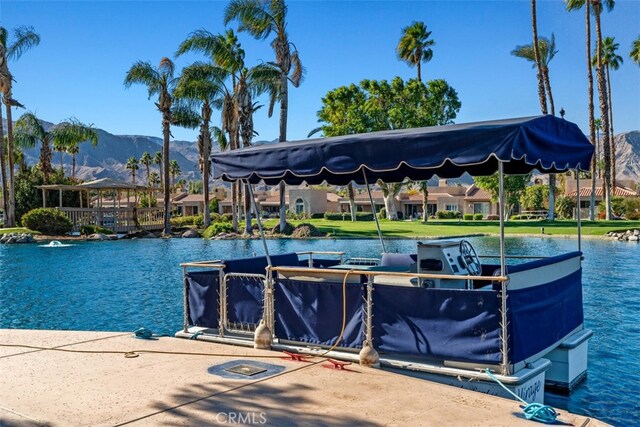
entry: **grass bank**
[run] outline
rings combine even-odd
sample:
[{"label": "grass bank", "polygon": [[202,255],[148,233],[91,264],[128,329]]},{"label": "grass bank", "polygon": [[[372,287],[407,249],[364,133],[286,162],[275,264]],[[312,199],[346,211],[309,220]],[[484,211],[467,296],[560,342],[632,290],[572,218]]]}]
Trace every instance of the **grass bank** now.
[{"label": "grass bank", "polygon": [[[384,236],[402,238],[447,236],[481,234],[499,234],[499,221],[474,221],[442,220],[430,221],[426,223],[418,221],[395,221],[381,220],[380,225]],[[576,221],[561,220],[553,221],[542,220],[538,221],[506,221],[505,226],[505,235],[542,235],[542,228],[545,235],[554,235],[558,236],[577,235],[577,226]],[[349,221],[333,221],[322,219],[309,219],[311,220],[289,221],[294,226],[301,223],[311,223],[324,233],[342,237],[376,238],[377,233],[374,221],[353,222]],[[589,236],[603,236],[610,231],[633,229],[640,229],[640,221],[582,221],[582,234]],[[267,228],[273,227],[277,224],[277,220],[269,220],[264,223]]]}]

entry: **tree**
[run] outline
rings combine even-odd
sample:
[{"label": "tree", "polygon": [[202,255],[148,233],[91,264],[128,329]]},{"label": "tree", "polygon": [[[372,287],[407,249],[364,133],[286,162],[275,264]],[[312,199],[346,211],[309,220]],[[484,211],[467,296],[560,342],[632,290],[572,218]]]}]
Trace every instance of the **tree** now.
[{"label": "tree", "polygon": [[[333,136],[378,131],[392,129],[399,129],[450,124],[455,118],[461,106],[456,91],[443,80],[431,80],[426,84],[415,79],[405,82],[399,76],[390,81],[363,80],[358,86],[353,84],[331,90],[322,99],[322,106],[317,115],[321,125],[319,129],[327,136]],[[388,219],[398,219],[393,199],[403,186],[398,184],[378,183],[382,187]]]},{"label": "tree", "polygon": [[140,164],[144,165],[146,169],[147,187],[151,187],[150,176],[150,166],[153,159],[152,158],[150,154],[150,153],[145,151],[139,160]]},{"label": "tree", "polygon": [[549,187],[542,185],[533,185],[525,188],[519,199],[521,207],[527,210],[540,210],[544,209],[544,202],[548,199],[548,195]]},{"label": "tree", "polygon": [[139,170],[138,160],[134,155],[127,160],[125,167],[127,167],[125,168],[131,171],[132,181],[132,183],[135,187],[136,183],[136,171]]},{"label": "tree", "polygon": [[401,37],[396,50],[399,58],[407,63],[411,67],[417,66],[417,80],[421,82],[421,62],[427,63],[433,58],[433,52],[431,48],[436,42],[429,38],[432,32],[427,30],[427,26],[422,22],[414,21],[411,25],[403,28]]},{"label": "tree", "polygon": [[[79,145],[86,141],[90,142],[94,148],[98,143],[98,134],[92,124],[85,124],[79,121],[75,118],[71,118],[55,127],[53,131],[54,135],[54,146],[58,146],[65,147],[65,149],[72,157],[72,179],[75,180],[76,170],[76,155],[80,149]],[[63,166],[61,170],[64,176]]]},{"label": "tree", "polygon": [[162,188],[163,182],[164,184],[163,175],[163,156],[161,151],[154,153],[152,163],[158,165],[158,173],[159,183]]},{"label": "tree", "polygon": [[[594,121],[593,78],[591,52],[591,15],[590,10],[591,1],[579,0],[565,0],[566,6],[568,11],[577,10],[585,6],[586,40],[586,56],[588,84],[588,95],[589,103],[588,107],[589,115],[589,135],[591,144],[596,146],[596,133]],[[596,164],[597,146],[596,149],[596,155],[594,155],[591,167],[592,170],[590,208],[590,219],[592,222],[595,218],[595,201],[596,179]]]},{"label": "tree", "polygon": [[635,64],[640,65],[640,36],[637,37],[639,38],[637,38],[633,41],[631,50],[629,55],[631,59]]},{"label": "tree", "polygon": [[[549,75],[549,64],[558,52],[556,49],[555,36],[552,32],[551,38],[541,37],[538,38],[538,48],[540,59],[541,69],[546,96],[549,101],[550,110],[552,115],[555,115],[555,110]],[[532,44],[520,45],[510,52],[511,54],[517,57],[522,58],[533,63],[532,66],[533,68],[537,67],[534,50]]]},{"label": "tree", "polygon": [[169,166],[169,173],[171,177],[171,186],[174,191],[176,190],[175,185],[176,187],[176,177],[180,175],[181,173],[181,169],[177,161],[176,160],[172,160]]},{"label": "tree", "polygon": [[[287,7],[284,0],[273,0],[269,1],[255,0],[231,0],[224,12],[224,21],[225,25],[233,20],[237,20],[239,24],[239,30],[247,32],[257,39],[267,39],[272,33],[276,35],[271,43],[275,56],[275,62],[271,63],[278,69],[280,77],[275,90],[270,92],[269,118],[271,117],[276,100],[280,102],[280,118],[279,141],[283,142],[287,140],[288,90],[288,83],[291,82],[294,87],[298,87],[303,80],[304,70],[296,46],[290,42],[286,28],[286,21]],[[280,182],[280,231],[284,233],[286,222],[285,184]]]},{"label": "tree", "polygon": [[539,48],[539,44],[537,30],[536,0],[531,0],[532,27],[533,33],[533,44],[532,42],[535,63],[537,70],[538,92],[542,114],[546,115],[548,111],[547,108],[547,103],[544,85],[544,75],[542,69],[542,63]]},{"label": "tree", "polygon": [[[531,174],[514,176],[505,175],[503,183],[505,205],[500,207],[505,218],[509,218],[511,212],[520,199],[530,180]],[[492,175],[480,177],[475,177],[475,184],[480,188],[490,192],[492,201],[499,202],[499,176],[497,172]]]},{"label": "tree", "polygon": [[602,46],[601,16],[603,4],[608,11],[613,9],[615,2],[612,0],[590,0],[592,3],[596,26],[596,74],[603,133],[602,141],[603,141],[604,162],[605,212],[605,220],[611,220],[611,186],[612,182],[611,171],[611,139],[609,119],[609,109],[606,80],[604,66]]},{"label": "tree", "polygon": [[608,99],[609,120],[611,141],[610,140],[611,172],[611,191],[615,191],[616,183],[616,169],[615,146],[615,136],[613,124],[613,119],[612,96],[611,86],[610,69],[618,70],[624,59],[619,55],[616,52],[619,46],[614,37],[605,37],[602,42],[602,59],[606,72],[606,76]]},{"label": "tree", "polygon": [[32,113],[25,113],[16,121],[15,138],[16,145],[23,148],[34,148],[39,142],[41,145],[39,165],[46,184],[53,171],[51,163],[52,159],[51,146],[52,144],[61,151],[69,152],[72,156],[73,161],[72,172],[72,178],[75,178],[75,155],[79,150],[79,144],[84,141],[89,140],[95,146],[98,141],[98,137],[97,133],[91,124],[87,125],[82,123],[75,118],[71,118],[47,130],[45,128],[42,122]]},{"label": "tree", "polygon": [[173,102],[173,91],[175,87],[177,79],[174,75],[175,67],[172,61],[165,57],[161,59],[158,67],[155,68],[148,62],[137,61],[127,72],[124,83],[127,88],[134,84],[141,84],[147,86],[149,98],[157,95],[157,100],[155,104],[162,117],[163,139],[163,146],[162,155],[163,167],[160,169],[165,171],[163,183],[164,193],[164,227],[163,234],[168,236],[171,232],[170,215],[171,210],[170,203],[169,170],[169,150],[170,128],[172,121],[172,114],[171,110]]},{"label": "tree", "polygon": [[[555,116],[555,110],[549,75],[549,63],[557,53],[554,34],[552,33],[550,40],[543,37],[538,38],[538,59],[536,59],[536,54],[533,44],[518,46],[510,53],[513,55],[527,60],[533,62],[533,67],[540,67],[541,72],[545,88],[546,98],[549,102],[551,114]],[[554,212],[556,185],[556,174],[549,174],[549,207],[548,219],[554,220]]]},{"label": "tree", "polygon": [[429,215],[428,210],[428,196],[429,192],[428,187],[428,181],[422,181],[419,183],[419,187],[423,197],[423,201],[422,205],[423,211],[423,221],[427,223]]},{"label": "tree", "polygon": [[[8,175],[6,181],[3,175],[3,198],[6,202],[5,209],[5,226],[10,227],[15,226],[15,203],[14,162],[14,147],[13,124],[11,106],[21,106],[21,104],[13,98],[12,89],[13,77],[9,69],[8,60],[18,60],[25,52],[39,44],[40,40],[40,36],[34,31],[33,27],[21,26],[14,29],[13,34],[13,42],[9,43],[8,36],[8,32],[4,27],[0,27],[0,92],[2,95],[2,101],[6,105],[7,123],[7,151]],[[4,139],[4,133],[2,125],[0,128],[0,141]],[[5,163],[1,157],[0,161],[4,170]],[[0,124],[2,118],[0,113]],[[1,156],[4,157],[4,151]]]}]

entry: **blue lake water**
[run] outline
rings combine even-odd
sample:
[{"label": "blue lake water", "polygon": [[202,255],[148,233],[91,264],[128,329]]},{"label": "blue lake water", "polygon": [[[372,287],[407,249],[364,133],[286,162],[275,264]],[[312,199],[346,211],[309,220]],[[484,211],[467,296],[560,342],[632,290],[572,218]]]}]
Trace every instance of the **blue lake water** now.
[{"label": "blue lake water", "polygon": [[[196,239],[175,239],[171,240],[133,240],[113,242],[83,242],[67,248],[42,248],[35,245],[0,245],[0,328],[125,331],[144,326],[158,333],[172,334],[182,327],[182,275],[180,262],[249,256],[264,253],[260,240],[208,241]],[[596,333],[590,342],[588,378],[569,397],[547,393],[546,403],[617,425],[640,424],[640,407],[638,396],[640,392],[640,321],[640,244],[599,240],[585,240],[582,248],[586,258],[583,264],[584,286],[585,324]],[[271,253],[310,250],[346,251],[350,256],[377,257],[381,249],[377,240],[272,240],[268,242]],[[507,252],[512,255],[553,255],[577,249],[576,239],[508,238],[506,242]],[[486,237],[469,239],[481,254],[498,254],[498,239]],[[416,240],[390,240],[386,242],[388,252],[415,252]]]}]

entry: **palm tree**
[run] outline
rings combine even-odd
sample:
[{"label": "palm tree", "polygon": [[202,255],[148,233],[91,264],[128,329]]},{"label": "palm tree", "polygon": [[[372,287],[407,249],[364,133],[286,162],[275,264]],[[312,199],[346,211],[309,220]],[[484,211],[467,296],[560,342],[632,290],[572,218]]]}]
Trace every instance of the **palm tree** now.
[{"label": "palm tree", "polygon": [[16,123],[15,136],[15,141],[18,146],[24,148],[32,148],[36,146],[39,141],[41,145],[39,165],[43,173],[46,183],[53,170],[51,163],[51,144],[62,152],[65,151],[71,154],[73,160],[72,175],[75,179],[75,155],[79,150],[79,144],[84,141],[90,140],[95,147],[98,141],[98,135],[92,125],[85,125],[73,117],[46,131],[43,124],[34,114],[29,112],[22,115]]},{"label": "palm tree", "polygon": [[616,52],[619,46],[614,37],[605,37],[602,42],[602,60],[606,70],[606,76],[608,96],[609,120],[611,140],[610,146],[611,154],[611,190],[614,191],[616,184],[616,170],[615,147],[615,136],[613,124],[613,119],[612,96],[611,86],[610,69],[618,70],[624,59],[619,55]]},{"label": "palm tree", "polygon": [[132,183],[135,187],[136,183],[136,171],[139,170],[138,160],[135,156],[131,156],[127,161],[125,166],[126,168],[127,169],[131,171],[132,179]]},{"label": "palm tree", "polygon": [[162,115],[163,141],[163,149],[162,153],[164,174],[164,229],[163,234],[168,236],[171,232],[170,215],[170,199],[169,176],[167,172],[169,169],[169,150],[170,128],[172,121],[172,114],[171,110],[173,102],[173,92],[177,79],[174,75],[175,67],[172,61],[165,57],[160,60],[159,67],[155,68],[148,62],[138,61],[130,68],[126,75],[124,83],[125,87],[129,87],[133,84],[142,84],[147,87],[149,98],[156,95],[158,96],[156,106]]},{"label": "palm tree", "polygon": [[177,161],[173,159],[170,163],[169,168],[169,173],[171,177],[171,185],[172,188],[175,192],[176,178],[176,177],[180,175],[181,173],[181,169]]},{"label": "palm tree", "polygon": [[417,77],[418,81],[422,82],[421,75],[421,62],[427,63],[433,58],[433,52],[430,47],[436,44],[434,40],[429,39],[432,32],[427,30],[427,25],[423,22],[414,21],[411,25],[403,28],[400,40],[396,49],[399,59],[405,61],[411,67],[417,66]]},{"label": "palm tree", "polygon": [[51,145],[54,135],[52,131],[46,131],[41,121],[36,117],[34,113],[28,112],[20,117],[16,122],[14,139],[17,145],[24,148],[34,148],[39,142],[41,146],[39,158],[39,167],[43,174],[45,182],[48,182],[49,176],[53,172],[52,163],[52,156]]},{"label": "palm tree", "polygon": [[159,183],[162,187],[163,181],[164,183],[162,170],[163,164],[163,158],[162,153],[163,152],[159,151],[154,154],[153,158],[152,163],[158,165],[158,174],[160,182]]},{"label": "palm tree", "polygon": [[[533,48],[534,58],[537,69],[538,91],[542,114],[546,115],[548,113],[546,96],[544,86],[544,75],[542,69],[542,65],[537,32],[537,23],[536,0],[532,0],[531,3],[532,23],[533,37]],[[551,205],[550,207],[550,213],[551,211]]]},{"label": "palm tree", "polygon": [[611,220],[611,140],[609,118],[609,109],[603,57],[602,45],[601,16],[603,4],[608,11],[613,9],[615,2],[612,0],[590,0],[592,3],[596,26],[596,73],[603,133],[603,146],[605,170],[604,171],[605,202],[606,206],[605,212],[606,220]]},{"label": "palm tree", "polygon": [[210,225],[209,197],[210,155],[212,141],[210,127],[213,105],[219,98],[222,92],[219,75],[214,67],[201,63],[196,63],[184,69],[176,89],[176,96],[189,103],[191,107],[200,109],[200,130],[198,138],[199,164],[202,177],[202,183],[204,202],[203,214],[205,228]]},{"label": "palm tree", "polygon": [[154,187],[160,184],[162,182],[158,173],[154,171],[153,170],[150,174],[149,179],[149,183],[151,187]]},{"label": "palm tree", "polygon": [[640,36],[637,36],[639,37],[635,39],[632,44],[632,48],[629,55],[632,61],[638,65],[640,65]]},{"label": "palm tree", "polygon": [[145,151],[139,160],[140,164],[144,165],[146,169],[147,187],[151,187],[150,180],[150,166],[153,159],[152,158],[149,152]]},{"label": "palm tree", "polygon": [[66,147],[66,151],[72,156],[72,178],[75,179],[76,165],[76,155],[79,151],[79,146],[82,142],[89,141],[94,148],[98,143],[98,134],[92,124],[87,125],[82,123],[75,118],[70,118],[54,128],[54,146]]},{"label": "palm tree", "polygon": [[[4,27],[0,27],[0,92],[2,95],[2,101],[6,105],[7,121],[7,152],[9,172],[7,181],[3,179],[3,195],[6,194],[5,219],[5,225],[12,228],[15,224],[15,194],[14,171],[14,143],[12,113],[11,106],[21,106],[12,96],[12,87],[13,77],[9,69],[8,60],[18,60],[25,52],[39,44],[40,38],[38,34],[34,31],[33,27],[21,26],[14,29],[13,34],[13,42],[8,44],[8,32]],[[0,126],[0,140],[3,140],[4,134],[2,126]],[[5,165],[4,159],[0,159],[3,169]],[[0,123],[3,121],[0,113]]]},{"label": "palm tree", "polygon": [[[287,138],[288,92],[288,83],[291,82],[294,87],[298,87],[303,79],[304,70],[299,57],[299,53],[294,44],[290,42],[286,28],[286,21],[287,7],[284,0],[272,0],[268,2],[260,0],[232,0],[225,9],[224,18],[225,25],[234,20],[239,21],[239,30],[249,32],[255,39],[265,39],[274,33],[275,37],[271,43],[275,56],[275,62],[271,64],[279,71],[280,77],[275,90],[271,91],[270,96],[269,116],[271,116],[275,102],[280,101],[280,118],[279,141],[284,142]],[[286,223],[285,186],[281,181],[280,186],[280,230],[284,231]]]},{"label": "palm tree", "polygon": [[428,181],[420,181],[419,185],[421,193],[422,193],[423,197],[423,221],[427,223],[429,217],[428,212],[428,193],[429,195],[428,186]]},{"label": "palm tree", "polygon": [[[590,11],[591,1],[581,0],[565,0],[566,6],[568,11],[577,10],[585,6],[586,38],[586,56],[587,64],[589,111],[589,129],[590,141],[592,145],[596,146],[596,132],[594,120],[593,79],[591,52],[591,15]],[[590,219],[592,222],[595,218],[595,199],[596,177],[596,155],[594,155],[591,167],[592,171],[590,206]],[[597,154],[597,146],[596,151]]]}]

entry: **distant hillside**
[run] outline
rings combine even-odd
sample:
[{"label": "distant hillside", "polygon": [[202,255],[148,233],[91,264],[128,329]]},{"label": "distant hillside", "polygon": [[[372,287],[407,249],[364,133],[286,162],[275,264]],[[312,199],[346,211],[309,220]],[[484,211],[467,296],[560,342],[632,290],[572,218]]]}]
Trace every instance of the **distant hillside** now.
[{"label": "distant hillside", "polygon": [[[146,150],[153,156],[155,152],[162,151],[162,140],[156,137],[129,135],[115,135],[98,128],[99,141],[96,147],[88,143],[81,144],[80,151],[76,156],[76,175],[79,179],[86,180],[108,177],[123,180],[131,180],[131,172],[124,167],[129,157],[134,156],[139,159]],[[182,171],[181,177],[188,180],[201,179],[197,164],[198,154],[196,142],[180,141],[171,141],[170,152],[170,158],[177,161]],[[38,162],[40,147],[25,150],[25,157],[28,164],[34,164]],[[71,174],[71,156],[64,154],[62,160],[67,175]],[[53,152],[53,166],[59,168],[61,153]],[[146,172],[142,164],[138,176],[146,180]],[[54,125],[47,122],[43,122],[46,130]],[[152,171],[158,171],[157,166],[152,166]],[[6,130],[6,122],[3,118],[3,124]]]},{"label": "distant hillside", "polygon": [[640,182],[640,131],[633,131],[619,134],[615,137],[616,155],[616,179],[632,179],[637,182]]}]

